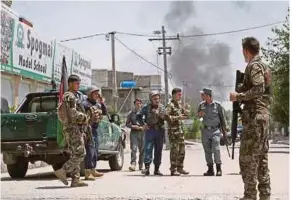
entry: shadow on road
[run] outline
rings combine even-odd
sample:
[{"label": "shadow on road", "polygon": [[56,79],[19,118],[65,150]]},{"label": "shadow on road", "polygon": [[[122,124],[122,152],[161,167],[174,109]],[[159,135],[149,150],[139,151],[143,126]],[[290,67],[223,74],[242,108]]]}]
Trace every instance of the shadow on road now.
[{"label": "shadow on road", "polygon": [[38,187],[35,189],[68,189],[73,187],[67,186],[46,186],[44,187]]},{"label": "shadow on road", "polygon": [[291,147],[287,146],[279,146],[275,147],[271,146],[268,148],[273,149],[289,149]]},{"label": "shadow on road", "polygon": [[[45,172],[43,173],[39,173],[27,175],[23,178],[17,179],[13,179],[9,177],[5,177],[1,178],[1,181],[31,181],[29,180],[36,181],[43,181],[52,180],[56,180],[57,178],[54,173],[55,172]],[[103,174],[108,173],[112,171],[109,169],[96,169],[100,172],[105,173]]]},{"label": "shadow on road", "polygon": [[238,173],[228,173],[225,175],[241,175]]},{"label": "shadow on road", "polygon": [[[158,178],[162,177],[160,178],[167,177],[174,177],[169,174],[165,174],[162,176],[156,176],[152,174],[148,176],[146,176],[142,174],[127,174],[123,176],[138,177],[156,177],[156,178],[160,177]],[[193,174],[195,175],[189,174],[191,175],[186,175],[176,176],[179,177],[187,177],[185,178],[190,177],[206,177],[203,175],[199,175]]]},{"label": "shadow on road", "polygon": [[271,153],[284,154],[289,154],[289,152],[287,151],[270,151],[267,153]]},{"label": "shadow on road", "polygon": [[52,180],[57,179],[53,172],[48,172],[44,173],[40,173],[29,175],[26,176],[26,177],[19,179],[13,179],[9,177],[7,177],[1,178],[1,181],[20,181],[35,180],[39,181],[44,180],[44,181],[48,180]]}]

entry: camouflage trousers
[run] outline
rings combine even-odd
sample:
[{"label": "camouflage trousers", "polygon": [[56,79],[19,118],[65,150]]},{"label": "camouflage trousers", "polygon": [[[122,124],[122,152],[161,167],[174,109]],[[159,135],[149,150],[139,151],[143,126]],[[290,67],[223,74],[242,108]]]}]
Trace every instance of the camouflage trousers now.
[{"label": "camouflage trousers", "polygon": [[256,187],[258,181],[258,191],[260,192],[260,196],[269,196],[271,193],[270,180],[268,164],[268,148],[269,150],[268,136],[269,116],[268,114],[262,115],[259,114],[251,116],[252,115],[248,113],[244,113],[242,121],[243,123],[243,132],[241,142],[239,160],[240,168],[244,185],[244,196],[251,199],[257,199],[257,191]]},{"label": "camouflage trousers", "polygon": [[73,178],[79,178],[80,176],[80,164],[83,160],[85,156],[85,148],[84,139],[80,130],[80,127],[74,126],[70,127],[67,127],[63,129],[68,149],[71,154],[71,156],[69,160],[64,164],[62,168]]},{"label": "camouflage trousers", "polygon": [[183,168],[184,165],[185,151],[184,132],[173,132],[169,131],[170,150],[170,164],[171,162],[170,170],[173,171],[177,170],[177,168]]}]

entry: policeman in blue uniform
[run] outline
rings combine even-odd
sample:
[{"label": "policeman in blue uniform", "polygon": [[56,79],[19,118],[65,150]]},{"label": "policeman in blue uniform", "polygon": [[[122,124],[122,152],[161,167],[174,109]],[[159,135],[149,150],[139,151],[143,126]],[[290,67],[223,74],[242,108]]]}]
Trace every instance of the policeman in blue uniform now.
[{"label": "policeman in blue uniform", "polygon": [[213,159],[213,153],[214,155],[214,159],[216,166],[217,171],[215,176],[222,176],[222,172],[221,165],[222,164],[220,150],[220,137],[221,133],[220,129],[221,125],[226,131],[226,123],[222,106],[219,102],[213,100],[212,95],[212,90],[205,87],[201,93],[203,100],[199,105],[197,114],[202,120],[203,127],[201,129],[202,138],[202,142],[205,154],[205,158],[207,163],[208,169],[204,176],[214,176]]},{"label": "policeman in blue uniform", "polygon": [[137,113],[136,118],[139,124],[143,125],[145,133],[144,158],[145,169],[141,173],[147,176],[150,174],[149,170],[153,155],[153,148],[154,150],[154,162],[153,160],[155,166],[154,175],[163,176],[159,169],[161,163],[163,144],[165,132],[164,122],[165,118],[165,107],[161,103],[161,98],[160,93],[155,91],[150,93],[150,103],[144,106],[141,111]]}]

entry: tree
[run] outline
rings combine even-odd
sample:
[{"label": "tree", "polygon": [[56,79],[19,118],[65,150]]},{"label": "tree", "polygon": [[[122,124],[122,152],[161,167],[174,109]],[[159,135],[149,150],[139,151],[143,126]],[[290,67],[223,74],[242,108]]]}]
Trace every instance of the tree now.
[{"label": "tree", "polygon": [[273,94],[273,98],[271,106],[271,113],[274,120],[280,123],[285,126],[289,126],[289,36],[290,32],[289,25],[289,8],[288,10],[288,14],[286,18],[286,22],[284,23],[282,27],[278,27],[271,29],[275,36],[272,38],[268,38],[267,44],[267,48],[262,48],[263,55],[266,60],[271,68],[272,72],[272,76],[273,84],[272,82]]}]

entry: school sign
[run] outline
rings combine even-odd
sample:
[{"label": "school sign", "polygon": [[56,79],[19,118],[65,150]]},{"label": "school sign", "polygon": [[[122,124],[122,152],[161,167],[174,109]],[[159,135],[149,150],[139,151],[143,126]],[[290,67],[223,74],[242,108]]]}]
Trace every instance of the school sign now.
[{"label": "school sign", "polygon": [[34,29],[19,21],[18,18],[12,15],[7,8],[1,10],[1,16],[5,18],[1,24],[1,71],[19,75],[39,81],[44,82],[50,82],[53,78],[57,83],[60,82],[62,57],[65,56],[67,65],[68,73],[73,73],[80,76],[83,86],[91,86],[91,61],[86,59],[76,52],[56,42],[56,39],[49,39],[42,37],[40,37]]}]

